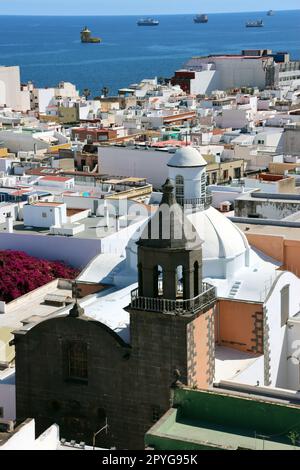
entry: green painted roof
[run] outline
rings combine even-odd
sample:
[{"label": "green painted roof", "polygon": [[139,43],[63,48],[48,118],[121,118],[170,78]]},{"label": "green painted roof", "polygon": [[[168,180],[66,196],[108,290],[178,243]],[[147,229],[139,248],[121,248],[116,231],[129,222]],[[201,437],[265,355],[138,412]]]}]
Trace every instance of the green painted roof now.
[{"label": "green painted roof", "polygon": [[236,396],[228,393],[222,393],[215,391],[208,391],[184,389],[177,389],[174,398],[175,407],[170,409],[146,434],[145,441],[148,446],[152,446],[156,449],[167,450],[186,449],[213,449],[236,450],[240,449],[257,450],[300,450],[300,446],[294,447],[290,434],[295,432],[298,443],[300,438],[300,407],[295,405],[273,402],[262,397]]}]

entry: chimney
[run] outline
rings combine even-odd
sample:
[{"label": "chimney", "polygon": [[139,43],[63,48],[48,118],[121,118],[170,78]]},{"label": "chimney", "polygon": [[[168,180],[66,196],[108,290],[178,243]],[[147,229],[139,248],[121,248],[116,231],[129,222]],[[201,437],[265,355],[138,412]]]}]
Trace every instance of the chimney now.
[{"label": "chimney", "polygon": [[116,232],[119,232],[120,228],[120,226],[119,213],[116,217]]},{"label": "chimney", "polygon": [[104,214],[105,226],[108,227],[109,227],[109,210],[107,205],[107,201],[105,199],[104,204]]},{"label": "chimney", "polygon": [[13,233],[13,216],[12,218],[11,213],[7,213],[6,218],[6,231],[9,233]]}]

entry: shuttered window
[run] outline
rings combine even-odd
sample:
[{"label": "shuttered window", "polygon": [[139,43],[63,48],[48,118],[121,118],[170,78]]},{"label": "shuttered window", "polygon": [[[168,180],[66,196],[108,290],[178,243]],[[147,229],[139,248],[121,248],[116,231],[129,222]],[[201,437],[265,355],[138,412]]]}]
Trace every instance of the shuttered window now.
[{"label": "shuttered window", "polygon": [[281,289],[281,326],[283,326],[287,323],[289,316],[289,301],[290,287],[291,286],[287,285]]}]

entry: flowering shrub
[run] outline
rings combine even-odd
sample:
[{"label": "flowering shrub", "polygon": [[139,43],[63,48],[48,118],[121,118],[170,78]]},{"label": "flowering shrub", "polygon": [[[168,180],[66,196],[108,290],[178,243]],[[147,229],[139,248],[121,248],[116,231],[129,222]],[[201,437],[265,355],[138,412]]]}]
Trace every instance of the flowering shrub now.
[{"label": "flowering shrub", "polygon": [[0,300],[9,302],[57,278],[62,278],[73,279],[77,276],[78,272],[74,269],[58,261],[51,261],[40,259],[30,256],[23,252],[19,251],[8,250],[0,251]]}]

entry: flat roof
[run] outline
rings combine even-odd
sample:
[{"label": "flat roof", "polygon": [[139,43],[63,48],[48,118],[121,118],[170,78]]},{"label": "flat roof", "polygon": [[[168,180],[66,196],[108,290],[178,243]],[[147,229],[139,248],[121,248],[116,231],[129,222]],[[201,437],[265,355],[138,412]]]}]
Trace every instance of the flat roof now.
[{"label": "flat roof", "polygon": [[300,231],[298,227],[279,226],[273,225],[268,225],[267,219],[265,225],[258,225],[250,223],[240,223],[234,222],[237,227],[243,232],[247,235],[248,234],[253,234],[273,236],[280,236],[286,239],[291,240],[300,240]]},{"label": "flat roof", "polygon": [[43,207],[54,207],[63,205],[66,203],[60,202],[36,202],[31,204],[32,206]]},{"label": "flat roof", "polygon": [[252,365],[260,356],[254,354],[241,351],[234,349],[216,345],[215,352],[215,382],[232,379]]},{"label": "flat roof", "polygon": [[[46,305],[44,302],[45,297],[50,294],[68,297],[72,295],[71,289],[62,289],[58,287],[58,280],[56,280],[35,290],[30,292],[22,297],[22,303],[15,302],[7,305],[9,309],[8,313],[0,315],[0,328],[8,327],[12,330],[22,327],[23,320],[30,319],[35,312],[35,317],[41,320],[45,318],[52,313],[58,310],[58,306]],[[11,307],[8,306],[11,304]]]},{"label": "flat roof", "polygon": [[159,428],[149,432],[149,441],[151,435],[167,439],[187,442],[193,445],[222,448],[226,450],[246,449],[255,450],[294,450],[298,449],[291,445],[273,441],[268,439],[264,439],[260,436],[255,436],[255,433],[247,430],[200,420],[183,419],[177,418],[178,409],[171,409],[166,417],[165,421]]},{"label": "flat roof", "polygon": [[73,177],[69,177],[55,176],[42,176],[41,179],[43,180],[56,181],[61,182],[65,182],[70,180],[74,178]]},{"label": "flat roof", "polygon": [[[104,218],[99,216],[100,217],[87,217],[79,221],[80,225],[84,225],[85,229],[81,232],[73,235],[73,238],[79,238],[93,240],[99,240],[115,233],[116,233],[117,229],[115,218],[110,219],[111,222],[109,227],[106,227]],[[36,227],[26,227],[22,221],[14,221],[13,224],[14,233],[16,234],[40,236],[61,236],[59,235],[50,235],[50,228]],[[127,227],[139,221],[141,217],[134,215],[127,217]],[[2,223],[0,226],[0,233],[7,233],[6,223]],[[120,217],[120,234],[122,234],[124,218]],[[72,226],[72,224],[66,224],[63,226]]]}]

